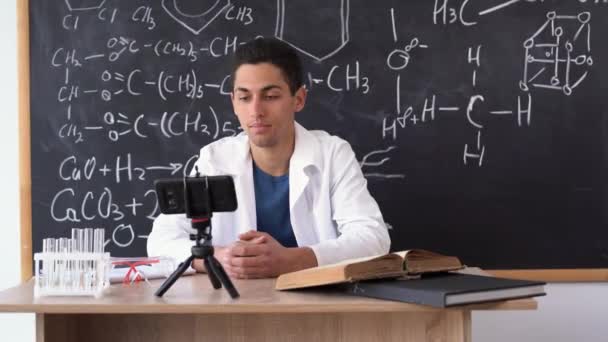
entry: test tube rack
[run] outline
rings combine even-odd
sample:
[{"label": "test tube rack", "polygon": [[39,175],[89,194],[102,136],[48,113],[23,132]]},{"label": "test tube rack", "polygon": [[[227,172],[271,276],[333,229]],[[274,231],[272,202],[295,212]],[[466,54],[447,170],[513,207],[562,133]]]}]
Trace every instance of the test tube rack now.
[{"label": "test tube rack", "polygon": [[42,252],[34,254],[35,266],[35,278],[34,297],[53,296],[92,296],[99,298],[103,296],[104,290],[110,286],[109,276],[111,264],[110,261],[110,253],[76,253],[54,252]]}]

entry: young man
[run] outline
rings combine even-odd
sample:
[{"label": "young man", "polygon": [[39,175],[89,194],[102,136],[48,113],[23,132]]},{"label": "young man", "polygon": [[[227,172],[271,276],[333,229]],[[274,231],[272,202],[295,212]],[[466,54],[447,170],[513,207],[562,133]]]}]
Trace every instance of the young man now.
[{"label": "young man", "polygon": [[[234,212],[213,213],[212,232],[216,257],[232,278],[254,278],[273,277],[283,273],[337,262],[351,258],[369,256],[389,252],[390,239],[378,206],[367,190],[367,184],[350,145],[346,141],[321,131],[308,131],[294,121],[295,114],[304,108],[307,92],[303,85],[302,66],[296,52],[286,44],[276,39],[259,38],[240,46],[236,52],[232,75],[233,89],[231,96],[233,107],[244,132],[235,137],[221,139],[202,148],[196,164],[202,175],[231,175],[234,180],[239,208]],[[193,243],[189,238],[190,222],[182,215],[161,215],[155,221],[148,242],[148,255],[169,255],[181,261],[188,257]],[[201,260],[195,260],[194,267],[200,271],[205,271]]]}]

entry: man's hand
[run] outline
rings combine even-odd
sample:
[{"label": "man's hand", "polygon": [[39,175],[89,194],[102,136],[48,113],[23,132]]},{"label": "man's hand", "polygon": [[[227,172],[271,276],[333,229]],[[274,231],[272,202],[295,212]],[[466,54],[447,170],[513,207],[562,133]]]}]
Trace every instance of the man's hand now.
[{"label": "man's hand", "polygon": [[231,277],[241,279],[262,278],[275,277],[281,274],[294,271],[317,266],[317,261],[313,251],[309,247],[291,248],[287,248],[283,246],[271,236],[267,233],[255,231],[250,231],[239,235],[240,240],[216,254],[217,258]]}]

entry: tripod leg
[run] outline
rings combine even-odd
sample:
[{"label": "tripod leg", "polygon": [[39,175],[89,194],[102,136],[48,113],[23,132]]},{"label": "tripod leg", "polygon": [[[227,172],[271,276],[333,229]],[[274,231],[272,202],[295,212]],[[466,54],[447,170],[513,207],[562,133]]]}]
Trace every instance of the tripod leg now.
[{"label": "tripod leg", "polygon": [[163,295],[177,280],[188,268],[191,264],[195,256],[191,256],[178,266],[178,267],[167,279],[155,293],[156,297],[162,297]]},{"label": "tripod leg", "polygon": [[223,267],[216,258],[212,254],[205,259],[206,264],[208,263],[212,265],[212,270],[216,277],[221,283],[228,292],[233,299],[239,297],[239,293],[234,286],[231,280],[228,276]]},{"label": "tripod leg", "polygon": [[208,276],[214,288],[217,289],[221,288],[221,284],[216,274],[217,272],[214,267],[214,266],[216,266],[211,263],[209,258],[205,257],[204,260],[204,264],[207,271]]}]

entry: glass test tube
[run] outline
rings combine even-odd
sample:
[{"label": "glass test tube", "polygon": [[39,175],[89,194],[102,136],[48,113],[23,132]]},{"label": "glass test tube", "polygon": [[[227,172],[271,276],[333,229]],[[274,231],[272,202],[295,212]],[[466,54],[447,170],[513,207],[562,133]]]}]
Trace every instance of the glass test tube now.
[{"label": "glass test tube", "polygon": [[95,228],[94,233],[94,246],[93,244],[94,253],[96,253],[96,263],[94,266],[94,274],[95,276],[93,280],[96,285],[101,286],[100,282],[104,280],[97,278],[106,266],[103,257],[104,252],[105,236],[105,230],[102,228]]},{"label": "glass test tube", "polygon": [[78,261],[73,259],[77,256],[77,240],[75,237],[75,233],[73,230],[72,237],[69,241],[70,245],[71,256],[72,260],[70,261],[71,265],[71,271],[70,279],[71,281],[70,286],[73,290],[78,288],[77,280],[78,282],[78,271],[77,267],[78,265]]},{"label": "glass test tube", "polygon": [[72,231],[72,237],[75,241],[76,266],[76,269],[74,283],[74,289],[79,290],[83,288],[84,280],[84,262],[82,259],[82,253],[84,253],[84,233],[83,229],[73,228]]},{"label": "glass test tube", "polygon": [[51,246],[51,259],[52,263],[51,267],[52,271],[51,282],[50,287],[53,288],[57,287],[59,282],[59,264],[57,258],[57,257],[59,250],[59,243],[58,239],[54,238],[51,238],[49,243]]},{"label": "glass test tube", "polygon": [[52,275],[51,274],[50,255],[48,254],[52,252],[53,241],[52,243],[53,238],[44,238],[43,241],[43,247],[42,251],[44,255],[42,259],[42,271],[40,283],[42,288],[46,289],[50,286],[51,280]]},{"label": "glass test tube", "polygon": [[94,263],[92,258],[93,248],[93,241],[94,237],[92,228],[84,228],[84,251],[87,255],[86,254],[85,269],[85,286],[86,290],[90,290],[92,285],[93,278],[93,271],[94,273],[93,265]]},{"label": "glass test tube", "polygon": [[93,235],[93,228],[85,228],[84,231],[83,244],[84,242],[84,252],[87,253],[92,253],[93,241],[94,236]]},{"label": "glass test tube", "polygon": [[105,235],[105,230],[102,228],[96,228],[94,232],[94,252],[97,253],[104,253]]},{"label": "glass test tube", "polygon": [[65,290],[67,282],[68,275],[67,274],[68,269],[67,266],[67,259],[68,255],[67,252],[68,238],[57,238],[58,244],[57,258],[58,274],[58,284],[61,289]]}]

